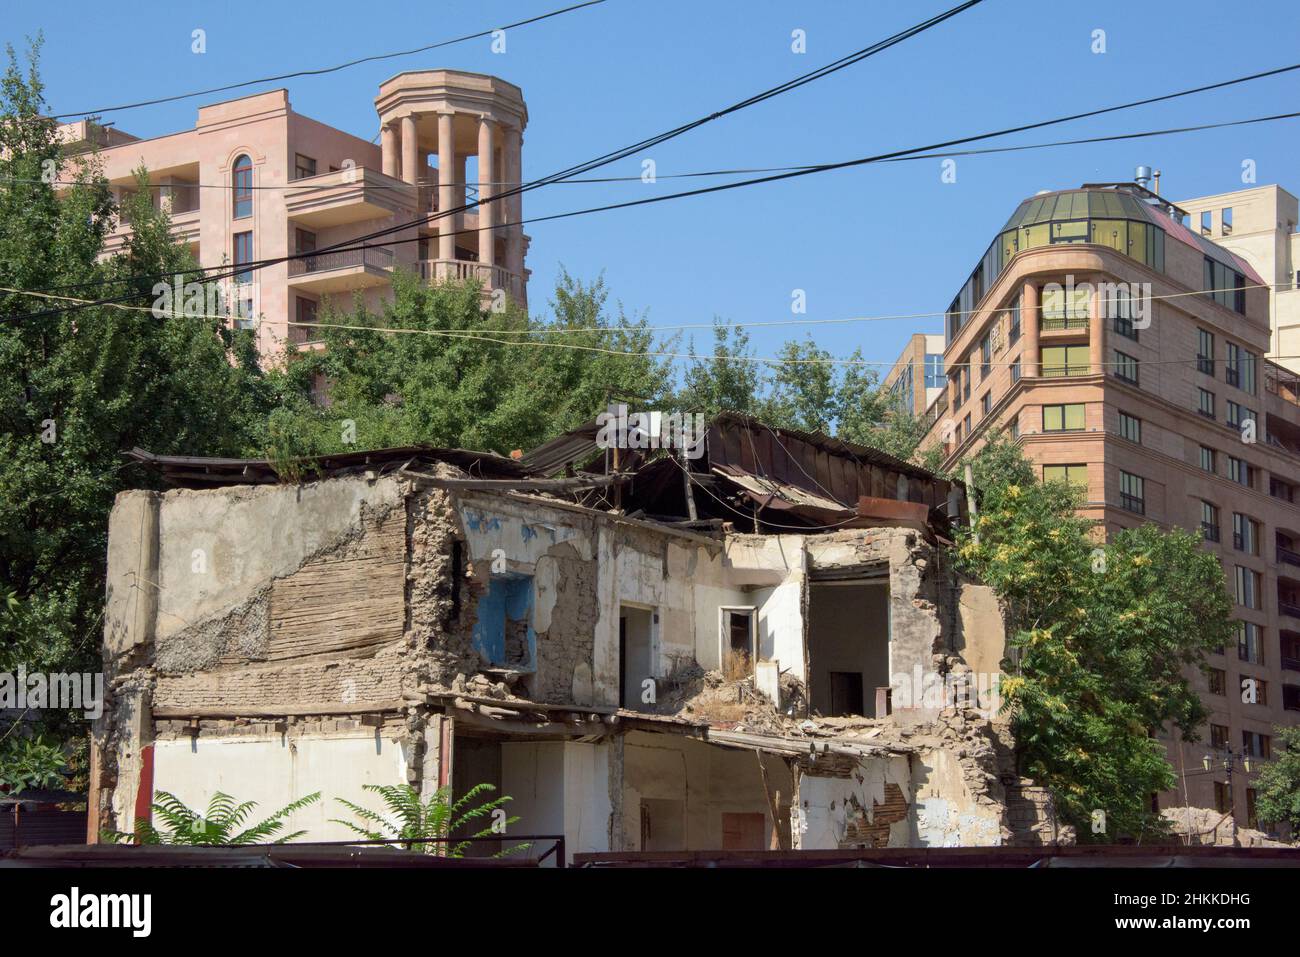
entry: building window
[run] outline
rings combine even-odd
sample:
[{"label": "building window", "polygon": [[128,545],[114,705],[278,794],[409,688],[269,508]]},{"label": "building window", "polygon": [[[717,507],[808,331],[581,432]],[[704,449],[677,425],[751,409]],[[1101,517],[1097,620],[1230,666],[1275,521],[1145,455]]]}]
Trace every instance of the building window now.
[{"label": "building window", "polygon": [[1245,280],[1243,275],[1227,265],[1207,256],[1203,261],[1203,292],[1219,304],[1240,314],[1245,314]]},{"label": "building window", "polygon": [[1221,210],[1220,225],[1221,223],[1221,234],[1225,236],[1233,234],[1233,207],[1226,207]]},{"label": "building window", "polygon": [[942,388],[944,380],[944,371],[943,354],[926,353],[925,358],[925,385],[926,389],[937,388]]},{"label": "building window", "polygon": [[1114,354],[1115,358],[1115,376],[1122,381],[1137,385],[1139,381],[1138,360],[1134,357],[1117,350]]},{"label": "building window", "polygon": [[247,330],[256,328],[255,303],[248,290],[242,290],[237,303],[235,325],[235,329]]},{"label": "building window", "polygon": [[1238,656],[1241,661],[1253,664],[1263,665],[1263,658],[1261,636],[1261,628],[1253,622],[1238,621],[1236,625]]},{"label": "building window", "polygon": [[1241,683],[1243,694],[1243,703],[1253,703],[1245,700],[1245,693],[1253,683],[1254,692],[1254,704],[1263,707],[1268,707],[1267,682],[1248,675],[1243,675],[1241,679]]},{"label": "building window", "polygon": [[1255,468],[1242,460],[1229,455],[1228,460],[1228,478],[1232,481],[1244,486],[1253,488],[1255,483]]},{"label": "building window", "polygon": [[1252,519],[1240,513],[1233,513],[1233,543],[1234,549],[1253,555],[1259,555],[1259,523]]},{"label": "building window", "polygon": [[1008,346],[1014,345],[1019,339],[1021,335],[1021,297],[1017,296],[1010,311],[1010,322],[1008,338]]},{"label": "building window", "polygon": [[1205,471],[1211,473],[1216,473],[1215,450],[1209,447],[1203,446],[1199,446],[1199,458],[1200,468]]},{"label": "building window", "polygon": [[1227,814],[1231,809],[1231,797],[1229,788],[1226,782],[1214,781],[1214,788],[1216,811],[1221,814]]},{"label": "building window", "polygon": [[[233,253],[232,259],[235,267],[253,262],[253,234],[250,230],[234,234]],[[241,284],[246,284],[252,281],[252,270],[236,271],[236,281]]]},{"label": "building window", "polygon": [[1219,520],[1219,508],[1211,503],[1202,501],[1201,506],[1201,527],[1204,539],[1213,542],[1219,542],[1221,536]]},{"label": "building window", "polygon": [[972,413],[967,413],[964,418],[964,428],[968,438],[972,432]]},{"label": "building window", "polygon": [[1120,470],[1120,504],[1122,508],[1137,514],[1145,514],[1144,478]]},{"label": "building window", "polygon": [[320,337],[319,329],[314,325],[317,321],[317,314],[318,306],[317,301],[298,296],[295,303],[295,319],[296,325],[290,338],[295,343],[317,341]]},{"label": "building window", "polygon": [[989,376],[991,365],[992,346],[991,345],[991,334],[987,332],[980,342],[981,366],[981,381],[984,381]]},{"label": "building window", "polygon": [[1215,373],[1215,345],[1213,332],[1198,328],[1198,343],[1197,366],[1198,371],[1213,377]]},{"label": "building window", "polygon": [[1010,424],[1010,435],[1013,440],[1018,440],[1020,436],[1020,429],[1019,416],[1013,418]]},{"label": "building window", "polygon": [[1041,296],[1041,317],[1040,328],[1046,330],[1076,328],[1086,328],[1089,320],[1089,288],[1086,284],[1066,289],[1059,284],[1051,284],[1043,288]]},{"label": "building window", "polygon": [[1238,565],[1235,568],[1235,601],[1244,608],[1260,609],[1260,574],[1251,569]]},{"label": "building window", "polygon": [[1043,432],[1066,431],[1077,431],[1085,429],[1085,417],[1086,405],[1082,403],[1075,404],[1049,405],[1042,406]]},{"label": "building window", "polygon": [[1113,328],[1116,333],[1137,342],[1140,334],[1133,324],[1132,300],[1128,288],[1118,285],[1114,289],[1114,297],[1106,299],[1106,308],[1113,321]]},{"label": "building window", "polygon": [[1074,376],[1090,374],[1090,364],[1089,347],[1084,345],[1042,347],[1041,351],[1041,374],[1045,377]]},{"label": "building window", "polygon": [[1229,730],[1228,726],[1211,723],[1209,736],[1211,748],[1218,750],[1224,750],[1228,748]]},{"label": "building window", "polygon": [[966,362],[961,369],[962,377],[962,401],[964,402],[969,400],[971,392],[971,365],[968,357]]},{"label": "building window", "polygon": [[1088,481],[1086,464],[1069,464],[1065,465],[1044,465],[1042,469],[1042,479],[1044,483],[1055,481],[1063,482],[1086,490]]},{"label": "building window", "polygon": [[1225,380],[1230,385],[1235,386],[1252,395],[1256,394],[1256,355],[1233,343],[1228,343],[1226,347]]},{"label": "building window", "polygon": [[1197,392],[1197,404],[1196,411],[1203,416],[1211,419],[1215,418],[1215,394],[1203,388],[1198,387]]},{"label": "building window", "polygon": [[1227,424],[1232,427],[1239,428],[1246,422],[1256,422],[1256,415],[1255,411],[1239,404],[1233,401],[1227,401]]},{"label": "building window", "polygon": [[247,155],[241,155],[235,161],[232,174],[232,207],[233,219],[245,218],[252,215],[253,199],[253,168],[251,160]]},{"label": "building window", "polygon": [[1119,434],[1123,437],[1137,444],[1141,444],[1141,420],[1122,411],[1119,414]]},{"label": "building window", "polygon": [[295,172],[294,179],[300,179],[315,176],[317,172],[317,165],[315,159],[299,153],[295,158]]},{"label": "building window", "polygon": [[1206,210],[1201,212],[1200,217],[1200,229],[1201,235],[1206,236],[1211,235],[1212,229],[1212,211]]},{"label": "building window", "polygon": [[1010,374],[1011,382],[1013,385],[1021,380],[1021,361],[1018,357],[1012,364],[1010,368]]},{"label": "building window", "polygon": [[981,410],[982,418],[988,416],[991,410],[992,398],[991,389],[982,395],[981,402]]},{"label": "building window", "polygon": [[1272,497],[1291,503],[1295,503],[1296,499],[1295,490],[1295,486],[1283,480],[1270,476],[1270,485],[1269,492]]},{"label": "building window", "polygon": [[1208,690],[1210,694],[1222,696],[1226,694],[1226,672],[1222,669],[1211,668],[1207,670]]}]

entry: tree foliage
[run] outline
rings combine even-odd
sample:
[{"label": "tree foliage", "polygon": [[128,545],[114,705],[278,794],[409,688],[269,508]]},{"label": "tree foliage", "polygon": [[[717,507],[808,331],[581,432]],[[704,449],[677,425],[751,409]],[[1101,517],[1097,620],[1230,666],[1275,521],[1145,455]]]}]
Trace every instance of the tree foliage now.
[{"label": "tree foliage", "polygon": [[134,833],[109,831],[104,836],[115,843],[134,843],[148,845],[226,846],[287,843],[305,834],[302,830],[280,835],[290,814],[319,800],[322,795],[316,792],[294,801],[253,825],[243,827],[257,804],[252,801],[237,803],[231,796],[219,791],[214,793],[205,812],[201,814],[191,809],[169,792],[157,791],[152,806],[153,815],[166,825],[161,829],[150,820],[137,820]]},{"label": "tree foliage", "polygon": [[[1080,492],[1065,483],[1038,483],[1018,447],[998,437],[972,462],[980,512],[975,531],[963,530],[959,554],[964,567],[994,588],[1003,603],[1017,666],[1001,686],[1004,705],[1012,717],[1023,765],[1028,774],[1052,790],[1063,816],[1079,829],[1081,840],[1113,841],[1117,835],[1158,834],[1165,826],[1150,805],[1151,794],[1173,787],[1174,776],[1155,731],[1167,728],[1193,741],[1207,714],[1186,676],[1203,663],[1205,654],[1231,640],[1233,626],[1221,568],[1193,534],[1148,524],[1118,532],[1103,544],[1089,521],[1079,516]],[[1105,832],[1093,833],[1094,810],[1104,813]]]},{"label": "tree foliage", "polygon": [[[448,841],[473,822],[492,816],[513,798],[504,795],[475,804],[479,796],[495,790],[494,785],[482,783],[471,788],[453,803],[451,786],[440,788],[425,802],[421,802],[419,793],[410,785],[362,785],[366,789],[379,794],[388,812],[388,816],[340,798],[335,799],[350,810],[361,820],[361,824],[343,820],[333,820],[369,840],[393,840],[405,842],[408,849],[414,848],[424,853],[439,854],[458,858],[463,857],[473,841]],[[484,838],[503,833],[505,827],[517,822],[519,817],[502,818],[473,834],[474,838]],[[530,845],[524,844],[510,847],[497,856],[519,852]]]},{"label": "tree foliage", "polygon": [[1275,726],[1272,745],[1274,758],[1261,766],[1255,782],[1257,816],[1261,821],[1271,824],[1290,824],[1293,834],[1300,833],[1300,726]]}]

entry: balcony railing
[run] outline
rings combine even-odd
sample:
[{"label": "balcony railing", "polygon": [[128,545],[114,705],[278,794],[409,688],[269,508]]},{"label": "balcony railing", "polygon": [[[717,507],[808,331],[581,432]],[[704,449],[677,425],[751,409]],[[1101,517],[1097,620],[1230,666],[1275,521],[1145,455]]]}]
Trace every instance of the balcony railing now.
[{"label": "balcony railing", "polygon": [[1283,562],[1298,566],[1300,566],[1300,553],[1281,546],[1277,546],[1277,561]]},{"label": "balcony railing", "polygon": [[1041,369],[1042,377],[1081,376],[1090,374],[1091,369],[1090,365],[1085,364],[1077,365],[1043,365]]},{"label": "balcony railing", "polygon": [[1294,657],[1282,655],[1280,659],[1282,669],[1296,671],[1300,672],[1300,657]]},{"label": "balcony railing", "polygon": [[1089,316],[1048,315],[1044,313],[1040,320],[1040,329],[1050,331],[1068,329],[1086,329],[1089,325]]},{"label": "balcony railing", "polygon": [[419,263],[422,278],[427,282],[477,280],[486,290],[503,289],[517,300],[522,299],[522,283],[516,274],[499,266],[486,264],[467,260],[424,260]]},{"label": "balcony railing", "polygon": [[1294,603],[1279,599],[1279,609],[1280,613],[1288,615],[1294,618],[1300,619],[1300,605]]},{"label": "balcony railing", "polygon": [[382,247],[365,247],[360,249],[342,250],[312,255],[289,261],[289,276],[295,276],[361,266],[382,269],[392,269],[394,259],[392,250]]}]

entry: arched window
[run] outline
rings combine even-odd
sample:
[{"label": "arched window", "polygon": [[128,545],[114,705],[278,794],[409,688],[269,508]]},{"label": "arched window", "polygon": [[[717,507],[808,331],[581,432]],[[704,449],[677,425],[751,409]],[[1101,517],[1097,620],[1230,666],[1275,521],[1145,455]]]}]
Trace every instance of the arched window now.
[{"label": "arched window", "polygon": [[232,175],[233,190],[232,194],[233,210],[233,215],[235,219],[249,217],[252,213],[252,204],[253,166],[250,158],[247,154],[238,156],[234,164]]}]

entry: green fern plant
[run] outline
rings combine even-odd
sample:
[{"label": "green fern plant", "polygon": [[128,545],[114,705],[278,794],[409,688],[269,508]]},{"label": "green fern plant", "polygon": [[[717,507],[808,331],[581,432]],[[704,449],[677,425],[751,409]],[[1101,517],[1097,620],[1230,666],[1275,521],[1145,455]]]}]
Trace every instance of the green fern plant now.
[{"label": "green fern plant", "polygon": [[201,814],[189,808],[171,793],[159,790],[152,805],[153,816],[165,823],[165,829],[158,828],[149,820],[137,820],[134,832],[107,831],[104,836],[113,843],[134,843],[152,845],[225,846],[260,844],[284,844],[307,833],[301,830],[286,834],[279,834],[290,814],[320,799],[320,792],[313,793],[290,803],[272,815],[249,827],[240,830],[257,804],[252,801],[237,803],[231,796],[219,791],[214,794],[205,812]]},{"label": "green fern plant", "polygon": [[[378,793],[387,809],[388,816],[341,798],[335,799],[354,813],[363,823],[333,819],[367,840],[395,840],[404,842],[408,850],[419,839],[418,849],[426,853],[442,853],[449,857],[462,858],[472,842],[464,841],[452,844],[446,841],[453,833],[469,823],[490,816],[512,798],[504,795],[475,805],[475,800],[482,794],[495,790],[492,784],[482,783],[472,788],[453,804],[451,786],[440,788],[425,802],[421,802],[418,791],[409,785],[363,785],[363,789]],[[475,838],[491,837],[519,820],[516,815],[494,823],[474,834]],[[495,855],[499,857],[526,850],[531,845],[521,844],[503,850]]]}]

